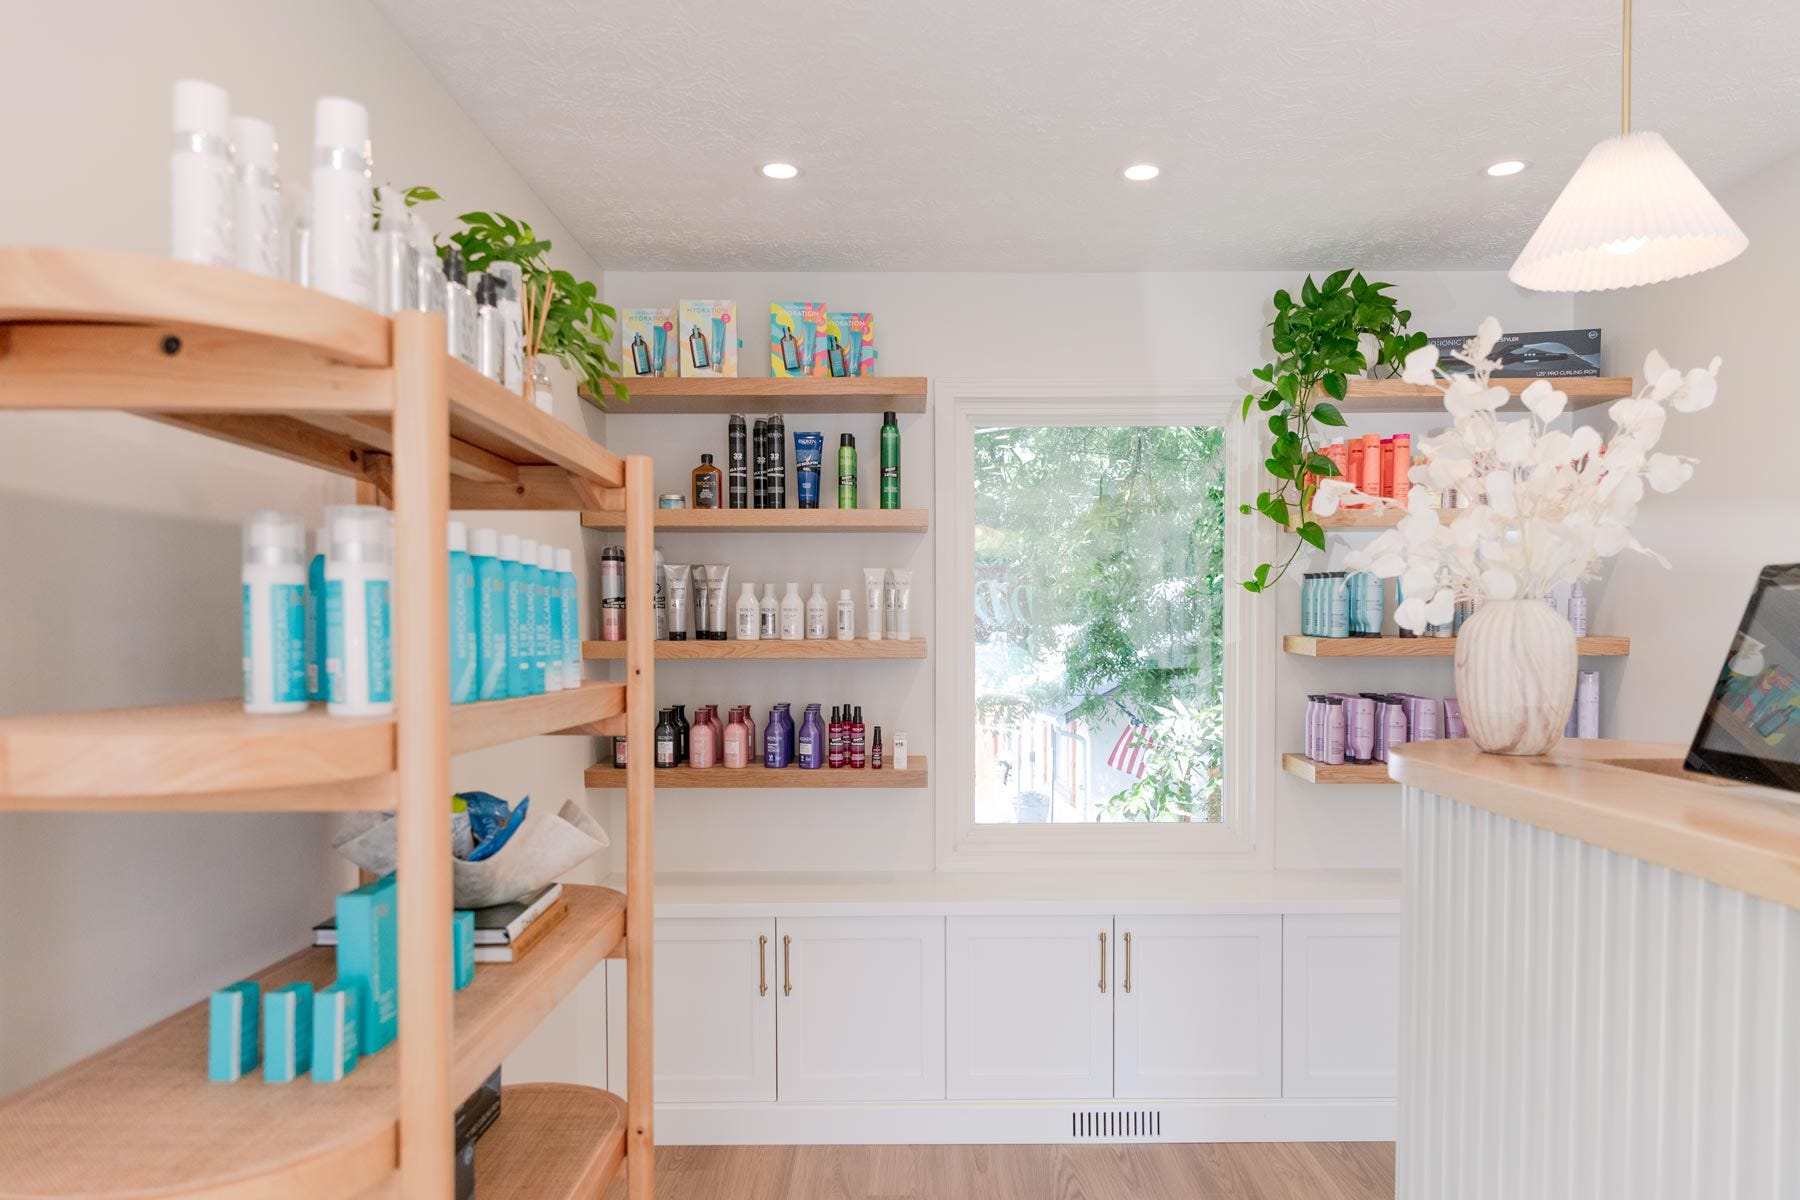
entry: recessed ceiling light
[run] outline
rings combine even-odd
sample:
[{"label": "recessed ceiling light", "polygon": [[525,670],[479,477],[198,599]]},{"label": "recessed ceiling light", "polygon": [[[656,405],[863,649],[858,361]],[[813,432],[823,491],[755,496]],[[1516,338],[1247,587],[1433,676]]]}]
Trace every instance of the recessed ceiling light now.
[{"label": "recessed ceiling light", "polygon": [[779,180],[786,180],[794,178],[799,174],[799,169],[794,165],[783,162],[771,162],[762,166],[761,173],[768,178]]},{"label": "recessed ceiling light", "polygon": [[1508,160],[1495,163],[1485,169],[1488,176],[1501,177],[1513,175],[1521,172],[1526,169],[1527,164],[1519,160]]},{"label": "recessed ceiling light", "polygon": [[1160,174],[1160,170],[1157,166],[1147,163],[1140,163],[1126,167],[1123,172],[1124,177],[1130,181],[1139,182],[1152,180]]}]

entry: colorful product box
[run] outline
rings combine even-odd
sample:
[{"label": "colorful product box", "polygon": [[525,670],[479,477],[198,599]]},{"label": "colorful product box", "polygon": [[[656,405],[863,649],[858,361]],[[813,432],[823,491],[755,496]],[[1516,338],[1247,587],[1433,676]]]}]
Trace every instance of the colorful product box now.
[{"label": "colorful product box", "polygon": [[271,1083],[289,1082],[308,1071],[311,1063],[314,990],[311,983],[298,982],[268,992],[263,998],[264,1080]]},{"label": "colorful product box", "polygon": [[826,316],[825,341],[825,374],[834,377],[874,375],[877,355],[874,342],[873,313],[829,312]]},{"label": "colorful product box", "polygon": [[680,377],[737,377],[739,341],[734,300],[681,300],[679,307],[679,319],[675,332],[679,339],[676,349],[680,354]]},{"label": "colorful product box", "polygon": [[[1597,377],[1601,372],[1602,330],[1598,328],[1569,330],[1508,333],[1500,337],[1488,356],[1499,364],[1493,373],[1493,378],[1526,378]],[[1437,337],[1429,339],[1439,350],[1439,368],[1447,374],[1470,374],[1473,369],[1454,357],[1473,336]]]},{"label": "colorful product box", "polygon": [[456,910],[453,915],[453,974],[455,990],[461,990],[469,985],[474,978],[475,954],[475,913],[471,910]]},{"label": "colorful product box", "polygon": [[814,302],[772,302],[770,340],[772,377],[794,377],[825,374],[826,314],[824,301]]},{"label": "colorful product box", "polygon": [[622,370],[626,379],[649,377],[676,377],[679,372],[679,339],[676,332],[676,309],[655,307],[620,308],[621,352]]},{"label": "colorful product box", "polygon": [[208,1075],[212,1081],[235,1081],[256,1067],[258,1059],[258,1018],[260,987],[255,981],[241,981],[211,994],[209,1005],[209,1030]]},{"label": "colorful product box", "polygon": [[359,1032],[358,1012],[362,1005],[359,985],[341,980],[313,994],[311,1070],[314,1081],[333,1082],[340,1080],[355,1069],[359,1060]]},{"label": "colorful product box", "polygon": [[336,898],[337,945],[336,958],[339,981],[357,984],[359,991],[359,1051],[363,1056],[374,1054],[392,1042],[397,1033],[397,965],[396,878],[391,873],[381,879]]}]

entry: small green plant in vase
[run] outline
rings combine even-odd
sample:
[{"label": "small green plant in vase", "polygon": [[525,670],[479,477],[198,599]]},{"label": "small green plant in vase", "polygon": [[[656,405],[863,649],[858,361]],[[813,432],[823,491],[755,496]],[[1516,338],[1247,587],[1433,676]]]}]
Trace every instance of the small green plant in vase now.
[{"label": "small green plant in vase", "polygon": [[1345,399],[1350,378],[1366,374],[1397,373],[1407,354],[1427,343],[1426,334],[1406,330],[1412,315],[1387,294],[1393,284],[1367,281],[1361,273],[1345,269],[1333,273],[1319,286],[1307,275],[1297,301],[1285,288],[1274,293],[1271,344],[1277,358],[1251,373],[1266,389],[1245,395],[1242,416],[1248,421],[1254,409],[1264,414],[1273,440],[1264,466],[1270,477],[1269,487],[1239,510],[1247,516],[1254,509],[1297,538],[1282,560],[1260,563],[1242,587],[1260,593],[1278,581],[1307,547],[1324,550],[1324,530],[1310,515],[1312,497],[1320,479],[1338,476],[1337,468],[1323,452],[1318,427],[1343,427],[1346,422],[1336,403]]}]

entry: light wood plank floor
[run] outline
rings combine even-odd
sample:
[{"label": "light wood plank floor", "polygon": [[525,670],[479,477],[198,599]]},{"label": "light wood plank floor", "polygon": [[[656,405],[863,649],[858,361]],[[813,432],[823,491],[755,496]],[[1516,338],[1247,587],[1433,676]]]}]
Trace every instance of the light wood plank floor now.
[{"label": "light wood plank floor", "polygon": [[[1392,1143],[1260,1143],[1252,1144],[1185,1144],[972,1146],[663,1147],[657,1150],[657,1200],[1391,1200],[1394,1195],[1394,1151]],[[626,1200],[622,1181],[606,1193],[606,1200]]]}]

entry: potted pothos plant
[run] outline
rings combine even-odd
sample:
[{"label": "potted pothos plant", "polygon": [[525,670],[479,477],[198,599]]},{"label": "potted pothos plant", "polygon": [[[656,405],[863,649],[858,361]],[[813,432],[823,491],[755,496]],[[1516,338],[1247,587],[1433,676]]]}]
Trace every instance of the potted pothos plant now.
[{"label": "potted pothos plant", "polygon": [[1397,373],[1407,355],[1428,342],[1425,333],[1407,331],[1412,315],[1387,294],[1393,284],[1367,281],[1361,273],[1346,269],[1334,272],[1318,285],[1308,274],[1297,299],[1283,288],[1273,295],[1275,315],[1270,328],[1275,359],[1251,372],[1265,390],[1244,396],[1242,418],[1248,420],[1254,410],[1265,415],[1273,441],[1265,465],[1270,485],[1239,510],[1247,515],[1254,509],[1297,538],[1283,559],[1259,564],[1242,586],[1252,592],[1262,592],[1279,580],[1305,548],[1324,549],[1324,529],[1311,518],[1311,501],[1320,479],[1338,476],[1337,468],[1323,452],[1319,427],[1343,427],[1346,422],[1336,403],[1344,400],[1351,377]]},{"label": "potted pothos plant", "polygon": [[[580,378],[597,404],[628,401],[628,393],[611,350],[616,310],[599,300],[598,285],[577,279],[569,272],[549,267],[546,257],[553,243],[537,237],[530,224],[500,213],[477,211],[458,215],[462,228],[447,235],[447,240],[458,247],[470,272],[484,271],[493,262],[517,263],[522,277],[521,314],[527,379],[540,379],[540,358],[553,358]],[[407,206],[442,198],[432,187],[412,187],[401,193]]]}]

